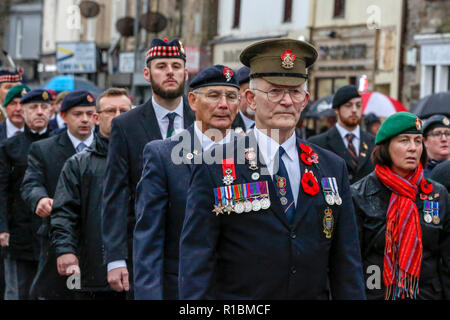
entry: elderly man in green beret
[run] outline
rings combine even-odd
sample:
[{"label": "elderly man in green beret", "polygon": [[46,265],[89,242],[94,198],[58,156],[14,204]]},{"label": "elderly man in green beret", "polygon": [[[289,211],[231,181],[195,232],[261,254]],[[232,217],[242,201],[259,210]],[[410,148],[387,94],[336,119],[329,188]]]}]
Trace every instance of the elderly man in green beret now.
[{"label": "elderly man in green beret", "polygon": [[365,295],[357,230],[345,162],[335,154],[297,138],[295,134],[296,125],[309,99],[309,94],[306,90],[307,70],[317,59],[317,50],[305,42],[288,39],[276,39],[258,42],[245,49],[241,55],[241,62],[250,68],[250,89],[245,92],[245,98],[255,114],[255,129],[246,137],[214,150],[221,156],[214,165],[203,164],[193,168],[190,188],[188,192],[185,217],[180,242],[180,299],[270,300],[275,299],[364,299]]},{"label": "elderly man in green beret", "polygon": [[4,101],[4,105],[7,116],[6,120],[0,123],[0,141],[10,138],[24,131],[25,120],[24,119],[24,114],[20,100],[20,99],[31,90],[25,85],[17,85],[10,89],[7,94]]}]

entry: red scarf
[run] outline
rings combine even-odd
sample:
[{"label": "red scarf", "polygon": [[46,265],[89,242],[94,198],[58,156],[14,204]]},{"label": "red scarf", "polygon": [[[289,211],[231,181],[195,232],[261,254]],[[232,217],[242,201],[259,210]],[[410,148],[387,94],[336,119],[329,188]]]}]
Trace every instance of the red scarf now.
[{"label": "red scarf", "polygon": [[422,233],[420,225],[419,214],[415,202],[420,183],[423,178],[423,169],[421,163],[419,166],[408,178],[403,178],[394,173],[390,168],[377,165],[375,171],[378,178],[384,185],[392,191],[387,214],[383,278],[386,288],[386,299],[407,298],[414,298],[418,292],[418,284],[422,259]]}]

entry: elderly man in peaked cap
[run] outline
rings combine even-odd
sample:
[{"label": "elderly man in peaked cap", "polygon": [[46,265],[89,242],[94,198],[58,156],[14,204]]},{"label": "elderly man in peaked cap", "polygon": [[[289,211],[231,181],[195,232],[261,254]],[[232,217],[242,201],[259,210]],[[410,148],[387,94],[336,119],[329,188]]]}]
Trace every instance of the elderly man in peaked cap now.
[{"label": "elderly man in peaked cap", "polygon": [[308,77],[307,70],[317,59],[317,51],[306,42],[288,39],[258,41],[241,53],[241,62],[250,68],[250,89],[245,92],[245,97],[255,114],[255,128],[247,137],[234,141],[223,148],[224,159],[213,165],[202,164],[194,168],[187,197],[186,214],[180,240],[180,271],[179,281],[181,299],[238,299],[253,300],[276,299],[348,299],[365,299],[358,235],[345,163],[337,156],[314,145],[309,145],[295,136],[295,127],[310,97],[304,85]]}]

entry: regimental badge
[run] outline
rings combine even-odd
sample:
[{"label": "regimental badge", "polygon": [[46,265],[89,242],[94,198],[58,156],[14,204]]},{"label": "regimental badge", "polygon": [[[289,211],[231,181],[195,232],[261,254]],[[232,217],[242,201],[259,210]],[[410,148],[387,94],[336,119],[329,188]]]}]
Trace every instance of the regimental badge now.
[{"label": "regimental badge", "polygon": [[23,89],[21,93],[21,95],[22,97],[26,95],[27,93],[26,89]]},{"label": "regimental badge", "polygon": [[327,208],[324,213],[323,224],[324,229],[323,231],[327,239],[331,239],[334,227],[334,219],[332,211],[330,208]]},{"label": "regimental badge", "polygon": [[42,94],[43,101],[44,99],[45,101],[49,99],[49,95],[47,91],[44,91]]},{"label": "regimental badge", "polygon": [[446,117],[444,117],[442,121],[445,126],[449,126],[450,124],[450,120]]},{"label": "regimental badge", "polygon": [[181,55],[185,55],[185,50],[182,42],[180,41],[179,40],[180,52],[183,54]]},{"label": "regimental badge", "polygon": [[290,49],[287,49],[281,56],[282,63],[282,67],[285,69],[289,70],[294,68],[294,63],[296,59],[296,57]]},{"label": "regimental badge", "polygon": [[416,118],[415,125],[417,130],[420,131],[422,130],[422,121],[418,118]]},{"label": "regimental badge", "polygon": [[363,148],[366,150],[370,149],[369,148],[367,144],[367,143],[364,142],[363,144]]},{"label": "regimental badge", "polygon": [[86,98],[89,103],[92,103],[96,100],[94,98],[90,93]]},{"label": "regimental badge", "polygon": [[226,78],[227,82],[231,81],[234,74],[233,70],[229,69],[231,68],[225,67],[224,66],[223,73],[224,77]]}]

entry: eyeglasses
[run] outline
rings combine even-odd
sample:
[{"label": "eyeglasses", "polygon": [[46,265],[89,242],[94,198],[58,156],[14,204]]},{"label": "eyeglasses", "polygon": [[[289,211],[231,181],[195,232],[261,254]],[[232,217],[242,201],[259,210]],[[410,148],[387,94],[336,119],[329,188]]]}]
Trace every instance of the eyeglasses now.
[{"label": "eyeglasses", "polygon": [[238,104],[240,100],[240,95],[236,92],[228,92],[224,93],[219,91],[211,91],[205,92],[195,91],[196,94],[204,94],[207,101],[211,103],[216,104],[221,100],[224,95],[228,104],[233,105]]},{"label": "eyeglasses", "polygon": [[433,132],[428,135],[435,138],[442,138],[444,136],[448,139],[450,139],[450,131],[436,131],[438,132]]},{"label": "eyeglasses", "polygon": [[113,116],[117,114],[117,112],[120,112],[120,114],[126,113],[129,110],[127,109],[105,109],[107,110],[103,110],[98,112],[99,114],[101,113],[105,113],[110,116]]},{"label": "eyeglasses", "polygon": [[284,97],[286,93],[289,93],[291,100],[295,103],[301,103],[305,100],[306,94],[306,93],[307,92],[296,89],[288,89],[274,88],[268,91],[264,91],[259,89],[252,89],[265,93],[267,96],[269,101],[276,103],[280,102]]}]

